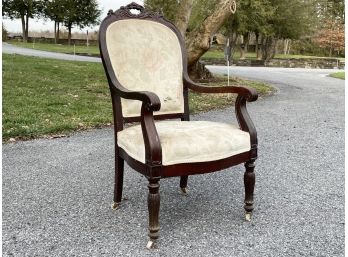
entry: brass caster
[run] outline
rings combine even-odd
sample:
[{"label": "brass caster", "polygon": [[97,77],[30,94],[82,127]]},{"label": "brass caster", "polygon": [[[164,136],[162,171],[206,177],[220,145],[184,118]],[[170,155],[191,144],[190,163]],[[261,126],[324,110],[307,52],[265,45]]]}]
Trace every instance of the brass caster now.
[{"label": "brass caster", "polygon": [[121,203],[114,202],[111,204],[111,208],[114,210],[117,210],[119,208],[120,204]]},{"label": "brass caster", "polygon": [[187,196],[188,194],[188,192],[187,187],[183,187],[185,188],[180,188],[181,190],[182,195]]},{"label": "brass caster", "polygon": [[154,249],[155,247],[155,241],[150,240],[150,242],[149,240],[146,246],[147,249]]},{"label": "brass caster", "polygon": [[249,212],[248,211],[245,215],[245,220],[249,222],[251,221],[252,214]]}]

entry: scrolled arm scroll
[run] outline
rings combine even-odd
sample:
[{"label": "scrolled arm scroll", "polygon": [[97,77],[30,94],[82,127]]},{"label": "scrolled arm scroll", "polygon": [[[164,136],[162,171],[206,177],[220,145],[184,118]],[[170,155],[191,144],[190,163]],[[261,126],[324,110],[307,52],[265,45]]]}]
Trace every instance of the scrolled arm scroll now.
[{"label": "scrolled arm scroll", "polygon": [[161,103],[159,98],[155,93],[147,91],[132,91],[125,88],[118,83],[112,83],[110,86],[111,92],[116,94],[120,96],[122,98],[141,101],[147,105],[152,111],[159,111],[161,106]]}]

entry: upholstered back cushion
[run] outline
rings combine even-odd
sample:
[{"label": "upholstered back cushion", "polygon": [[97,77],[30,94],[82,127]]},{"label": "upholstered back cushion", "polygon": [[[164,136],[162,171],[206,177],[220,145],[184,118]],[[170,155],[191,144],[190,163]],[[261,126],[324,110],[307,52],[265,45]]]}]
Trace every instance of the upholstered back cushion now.
[{"label": "upholstered back cushion", "polygon": [[[184,109],[182,71],[182,56],[180,44],[176,35],[171,29],[164,25],[153,21],[137,19],[128,19],[115,22],[108,27],[106,33],[106,40],[107,48],[111,61],[112,67],[118,80],[124,88],[134,91],[151,91],[158,95],[161,101],[161,107],[160,111],[154,114],[183,113]],[[129,117],[140,116],[141,102],[136,100],[122,99],[122,109],[124,117]]]}]

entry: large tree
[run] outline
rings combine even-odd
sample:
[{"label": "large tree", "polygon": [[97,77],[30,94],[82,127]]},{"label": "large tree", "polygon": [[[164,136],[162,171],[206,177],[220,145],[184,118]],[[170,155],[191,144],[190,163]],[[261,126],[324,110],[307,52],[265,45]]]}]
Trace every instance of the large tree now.
[{"label": "large tree", "polygon": [[300,39],[303,37],[312,35],[314,27],[316,20],[314,4],[314,0],[294,0],[287,2],[276,0],[271,0],[271,2],[276,8],[274,15],[268,20],[268,24],[271,25],[271,29],[264,37],[266,42],[263,45],[263,54],[266,61],[274,57],[276,51],[275,47],[279,39],[291,39],[295,40]]},{"label": "large tree", "polygon": [[77,26],[81,29],[88,26],[97,24],[99,21],[99,17],[101,12],[98,8],[97,0],[60,0],[59,2],[64,6],[65,12],[64,10],[63,23],[67,27],[68,31],[68,44],[71,45],[71,31],[73,26]]},{"label": "large tree", "polygon": [[329,50],[329,55],[331,58],[333,51],[337,51],[338,55],[344,48],[344,33],[345,21],[344,0],[321,0],[316,4],[317,10],[317,14],[319,18],[320,23],[317,27],[318,31],[314,38],[315,42],[319,44],[319,46]]},{"label": "large tree", "polygon": [[45,18],[48,18],[54,21],[54,33],[55,43],[58,43],[59,39],[59,32],[60,24],[63,22],[65,11],[64,1],[60,0],[45,0],[43,10],[43,14]]},{"label": "large tree", "polygon": [[270,0],[256,0],[250,1],[242,0],[238,2],[237,11],[235,15],[229,18],[224,24],[223,31],[229,41],[229,45],[226,49],[226,53],[231,64],[232,59],[232,55],[238,43],[240,44],[239,46],[241,53],[241,59],[244,58],[247,51],[250,34],[254,33],[256,40],[256,50],[258,57],[261,57],[261,52],[259,49],[259,42],[261,38],[261,35],[268,34],[271,30],[271,26],[268,21],[275,11],[275,7],[271,4]]},{"label": "large tree", "polygon": [[[219,30],[226,20],[226,19],[232,15],[231,8],[231,4],[234,0],[211,0],[210,5],[212,8],[208,15],[200,19],[201,15],[196,15],[197,20],[194,22],[194,26],[190,28],[189,27],[191,16],[191,11],[194,12],[194,9],[202,6],[200,0],[179,0],[181,1],[173,0],[145,0],[144,3],[146,8],[161,12],[177,26],[182,34],[185,36],[186,45],[188,53],[188,69],[191,76],[198,77],[202,76],[197,72],[201,70],[198,66],[198,60],[205,52],[209,50],[211,39],[215,33]],[[189,28],[189,32],[187,32],[187,28]]]},{"label": "large tree", "polygon": [[11,19],[21,19],[23,41],[27,43],[29,28],[29,18],[34,18],[34,17],[39,15],[42,9],[43,4],[43,0],[2,0],[2,15],[10,18]]}]

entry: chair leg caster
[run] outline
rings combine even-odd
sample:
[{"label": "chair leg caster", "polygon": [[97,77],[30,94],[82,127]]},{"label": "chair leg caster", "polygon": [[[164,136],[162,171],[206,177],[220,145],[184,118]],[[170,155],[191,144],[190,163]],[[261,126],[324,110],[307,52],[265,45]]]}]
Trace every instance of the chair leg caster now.
[{"label": "chair leg caster", "polygon": [[189,195],[188,194],[188,192],[187,187],[183,187],[179,189],[181,189],[181,194],[185,196]]},{"label": "chair leg caster", "polygon": [[120,204],[121,203],[113,202],[112,201],[111,207],[113,210],[117,210],[119,208]]},{"label": "chair leg caster", "polygon": [[147,249],[154,249],[156,246],[155,241],[153,240],[149,240],[146,246]]},{"label": "chair leg caster", "polygon": [[252,213],[250,212],[246,212],[245,216],[245,220],[249,222],[251,221],[252,217]]}]

